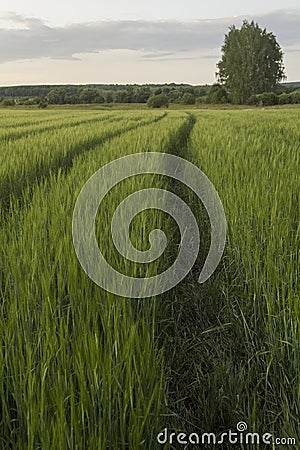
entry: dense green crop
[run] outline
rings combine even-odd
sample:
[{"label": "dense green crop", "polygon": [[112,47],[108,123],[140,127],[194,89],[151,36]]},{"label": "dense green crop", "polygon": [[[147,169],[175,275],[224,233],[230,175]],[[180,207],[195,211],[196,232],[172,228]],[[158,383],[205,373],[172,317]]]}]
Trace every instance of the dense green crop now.
[{"label": "dense green crop", "polygon": [[[197,286],[195,277],[183,285],[177,294],[178,298],[175,302],[178,316],[174,317],[178,347],[184,356],[175,360],[174,376],[181,387],[182,398],[190,399],[187,408],[185,399],[178,403],[178,411],[191,422],[187,428],[207,430],[227,430],[241,420],[246,422],[249,428],[262,434],[269,432],[278,437],[294,437],[299,441],[300,394],[299,275],[299,190],[300,144],[299,111],[282,111],[206,112],[198,113],[196,123],[190,137],[188,157],[208,175],[220,194],[228,222],[228,239],[222,267],[205,286]],[[202,224],[204,242],[209,243],[209,229],[204,210],[198,207],[198,223]],[[189,330],[182,341],[182,329]],[[194,198],[189,194],[187,201],[192,204]],[[203,254],[207,253],[207,245],[203,245]],[[192,361],[187,370],[182,368]]]},{"label": "dense green crop", "polygon": [[[299,437],[299,230],[299,114],[298,110],[258,111],[161,112],[143,111],[117,112],[48,110],[0,112],[0,198],[1,204],[0,243],[0,448],[33,449],[161,449],[156,440],[157,433],[166,426],[176,430],[220,433],[234,427],[238,421],[244,420],[250,429],[280,437]],[[173,290],[158,297],[139,300],[121,298],[104,291],[89,279],[78,262],[72,243],[72,216],[76,199],[83,185],[98,168],[124,155],[147,151],[175,153],[193,162],[207,174],[219,192],[228,220],[227,246],[220,267],[207,283],[199,286],[197,279],[210,242],[210,228],[205,210],[189,190],[166,178],[149,174],[128,179],[116,186],[100,207],[97,219],[97,235],[100,248],[115,268],[131,276],[153,275],[167,267],[176,257],[179,242],[177,225],[161,212],[149,211],[136,217],[131,230],[131,240],[140,249],[147,249],[149,232],[155,228],[163,229],[171,242],[164,256],[147,267],[125,261],[113,248],[110,233],[111,217],[117,206],[128,194],[147,187],[171,189],[191,206],[200,227],[202,249],[194,271]]]},{"label": "dense green crop", "polygon": [[[81,187],[97,168],[118,157],[133,152],[167,149],[175,135],[179,134],[186,119],[183,113],[172,113],[167,119],[149,112],[137,122],[134,130],[127,132],[132,117],[126,117],[117,126],[122,135],[96,146],[76,158],[68,172],[51,175],[35,188],[31,199],[25,190],[22,209],[16,202],[7,214],[11,216],[1,230],[1,330],[4,345],[1,356],[1,388],[2,410],[1,435],[4,444],[22,448],[127,448],[137,448],[143,442],[155,441],[163,398],[162,381],[163,370],[162,353],[157,345],[155,331],[158,325],[155,298],[142,303],[120,298],[104,292],[92,283],[81,269],[72,246],[71,225],[74,204]],[[70,141],[78,145],[78,139],[111,131],[111,126],[94,124],[92,131],[87,125],[79,130],[76,141],[70,128],[68,136]],[[58,134],[49,141],[48,159],[51,154],[51,145],[60,139]],[[136,230],[148,232],[141,218]],[[142,179],[130,185],[137,189],[144,183]],[[32,139],[32,151],[40,152]],[[133,276],[137,270],[135,266],[130,267]],[[59,145],[55,153],[60,153]]]}]

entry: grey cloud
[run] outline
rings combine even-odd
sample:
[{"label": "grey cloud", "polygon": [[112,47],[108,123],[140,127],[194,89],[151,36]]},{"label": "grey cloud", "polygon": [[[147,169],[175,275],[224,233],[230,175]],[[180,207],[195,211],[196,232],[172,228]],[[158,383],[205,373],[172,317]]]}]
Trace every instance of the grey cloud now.
[{"label": "grey cloud", "polygon": [[220,58],[220,54],[209,54],[211,55],[206,54],[205,55],[201,55],[201,58],[204,59],[216,59]]},{"label": "grey cloud", "polygon": [[295,11],[280,11],[257,17],[244,17],[226,18],[211,20],[197,20],[188,22],[172,21],[144,21],[140,20],[114,21],[100,21],[76,24],[64,27],[52,27],[47,25],[42,20],[34,18],[27,18],[11,13],[5,17],[21,27],[12,29],[0,28],[0,62],[5,62],[26,59],[45,58],[60,59],[75,59],[74,55],[89,53],[96,53],[107,50],[125,49],[145,52],[144,57],[149,59],[170,58],[176,53],[196,51],[205,51],[207,59],[210,50],[215,55],[215,49],[220,47],[223,41],[224,35],[232,24],[240,25],[244,18],[253,19],[276,34],[282,46],[299,45],[300,41],[299,31],[300,27],[300,10]]},{"label": "grey cloud", "polygon": [[160,52],[158,53],[151,53],[143,54],[141,58],[148,59],[154,60],[163,58],[168,57],[174,56],[177,54],[173,52]]},{"label": "grey cloud", "polygon": [[187,61],[195,60],[199,61],[200,58],[195,56],[190,56],[192,57],[175,57],[171,58],[163,57],[160,59],[149,59],[149,61],[164,62],[168,61],[169,62]]},{"label": "grey cloud", "polygon": [[157,52],[159,53],[154,53],[144,54],[143,53],[142,58],[149,61],[155,61],[159,62],[164,61],[182,61],[191,60],[208,59],[212,59],[216,60],[220,58],[220,54],[203,54],[197,53],[197,55],[193,56],[181,56],[186,54],[182,52]]},{"label": "grey cloud", "polygon": [[276,35],[279,41],[283,46],[287,46],[295,44],[300,42],[300,10],[283,10],[264,15],[259,17],[253,18],[263,27],[265,27]]}]

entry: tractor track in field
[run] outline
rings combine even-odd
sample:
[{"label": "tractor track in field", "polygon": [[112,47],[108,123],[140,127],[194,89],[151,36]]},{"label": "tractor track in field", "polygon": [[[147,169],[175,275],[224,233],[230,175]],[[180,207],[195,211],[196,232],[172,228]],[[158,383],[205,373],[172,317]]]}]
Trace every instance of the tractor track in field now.
[{"label": "tractor track in field", "polygon": [[22,206],[26,203],[22,195],[25,189],[30,189],[30,193],[27,200],[31,198],[36,185],[41,183],[51,176],[56,174],[60,171],[62,174],[66,174],[72,168],[74,159],[81,154],[94,149],[95,147],[100,146],[112,139],[119,137],[123,134],[152,124],[158,122],[168,115],[164,113],[159,116],[146,122],[138,123],[134,123],[124,129],[121,128],[112,132],[109,132],[100,138],[91,138],[84,143],[73,147],[67,154],[61,155],[51,161],[51,164],[47,163],[39,168],[39,172],[37,175],[34,169],[23,178],[23,183],[19,182],[18,184],[14,184],[14,190],[8,189],[6,178],[0,182],[0,192],[2,193],[2,197],[0,197],[0,212],[2,213],[2,217],[10,210],[11,199],[18,200],[18,207]]},{"label": "tractor track in field", "polygon": [[[194,210],[200,233],[200,251],[195,264],[188,276],[171,291],[167,299],[169,323],[164,333],[166,339],[164,347],[166,364],[166,417],[164,425],[169,430],[182,430],[187,433],[196,433],[214,430],[218,432],[231,427],[230,416],[220,398],[219,404],[214,403],[220,394],[221,386],[211,386],[211,371],[216,370],[215,377],[221,384],[222,376],[216,372],[229,357],[234,365],[239,345],[230,329],[222,326],[220,316],[221,312],[224,308],[224,297],[221,292],[223,273],[222,264],[210,279],[203,284],[199,284],[198,279],[209,249],[210,239],[210,224],[204,207],[199,200],[189,194],[186,187],[179,183],[175,183],[173,191]],[[181,144],[175,147],[175,155],[189,160],[189,146],[190,136],[196,120],[192,114],[189,131]],[[169,448],[175,450],[183,447],[173,443]],[[225,312],[222,321],[230,322],[230,318],[225,318]],[[203,423],[207,424],[207,428],[203,430]],[[207,414],[211,409],[211,416]]]},{"label": "tractor track in field", "polygon": [[[214,334],[202,335],[203,331],[218,326],[218,303],[215,307],[211,307],[219,293],[211,280],[202,285],[197,281],[208,250],[206,239],[210,242],[209,224],[206,220],[204,207],[200,211],[196,209],[201,207],[196,199],[192,198],[192,204],[189,204],[191,198],[187,192],[188,188],[179,182],[175,182],[172,186],[172,191],[198,212],[201,217],[201,222],[197,220],[201,238],[200,252],[197,260],[193,268],[186,278],[167,294],[167,310],[163,313],[167,315],[167,326],[163,333],[166,339],[163,346],[165,351],[166,369],[166,402],[167,406],[166,417],[164,425],[170,430],[178,429],[193,432],[199,432],[198,424],[203,415],[204,405],[200,403],[197,394],[198,383],[197,378],[199,369],[204,371],[207,377],[210,368],[209,352],[213,350],[214,342]],[[195,115],[189,113],[189,122],[182,137],[172,150],[175,155],[189,160],[189,146],[190,136],[196,121]],[[179,231],[174,229],[174,235],[177,236],[176,241],[180,242],[180,236]],[[171,446],[171,450],[182,447]],[[223,343],[225,347],[227,335]],[[200,360],[199,355],[205,353]],[[218,278],[219,270],[215,274]],[[202,243],[203,235],[205,239]]]},{"label": "tractor track in field", "polygon": [[43,126],[40,128],[25,130],[16,131],[15,133],[7,133],[7,135],[0,136],[0,145],[5,144],[9,142],[13,142],[23,138],[27,138],[48,132],[49,131],[54,131],[58,130],[74,128],[78,126],[90,124],[97,122],[101,124],[108,121],[115,122],[121,121],[123,119],[122,116],[118,117],[112,117],[107,116],[103,117],[95,117],[91,119],[82,120],[80,121],[68,124],[69,123],[63,123],[51,124],[47,126]]}]

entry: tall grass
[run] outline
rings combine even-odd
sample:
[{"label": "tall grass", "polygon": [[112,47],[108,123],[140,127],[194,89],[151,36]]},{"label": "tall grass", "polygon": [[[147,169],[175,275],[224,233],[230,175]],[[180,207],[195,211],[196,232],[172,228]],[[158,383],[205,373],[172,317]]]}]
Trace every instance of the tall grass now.
[{"label": "tall grass", "polygon": [[[65,170],[70,167],[75,156],[105,141],[130,129],[134,129],[147,123],[158,120],[163,117],[163,113],[150,113],[146,114],[136,113],[127,115],[123,117],[114,113],[108,114],[99,113],[87,122],[79,119],[68,122],[67,116],[64,112],[60,120],[63,127],[53,124],[47,130],[35,135],[30,134],[13,141],[9,139],[1,145],[0,160],[0,210],[8,207],[12,196],[19,197],[25,188],[32,185],[41,178],[61,168]],[[36,129],[31,126],[31,130]]]},{"label": "tall grass", "polygon": [[[155,449],[157,433],[166,426],[177,430],[220,433],[234,427],[238,421],[244,420],[250,429],[262,433],[269,432],[278,437],[299,437],[299,188],[298,179],[299,157],[299,114],[298,110],[266,111],[222,111],[194,112],[192,116],[181,112],[85,112],[72,110],[17,114],[14,118],[0,111],[0,120],[4,127],[0,156],[2,215],[0,234],[0,336],[2,344],[0,352],[0,448],[32,449]],[[192,208],[200,226],[202,248],[195,268],[188,277],[170,292],[158,297],[138,300],[125,299],[103,291],[86,276],[78,262],[72,244],[72,215],[76,199],[85,182],[99,167],[124,155],[143,151],[172,152],[191,160],[207,174],[217,189],[224,205],[228,223],[228,242],[222,263],[208,283],[199,286],[197,279],[210,243],[210,226],[204,208],[193,194],[178,183],[153,175],[130,178],[117,185],[105,199],[97,215],[97,231],[99,246],[112,266],[130,276],[154,275],[168,266],[178,251],[177,228],[162,212],[149,211],[136,216],[131,231],[131,241],[141,250],[148,248],[149,232],[154,228],[163,229],[171,241],[163,258],[146,267],[124,260],[113,248],[110,233],[111,218],[116,208],[127,195],[145,187],[165,187],[180,195]]]},{"label": "tall grass", "polygon": [[[160,121],[128,132],[75,158],[70,172],[54,174],[36,187],[30,203],[25,201],[22,209],[12,204],[11,217],[0,233],[2,244],[0,254],[1,300],[0,333],[3,344],[0,355],[1,384],[0,389],[2,415],[0,434],[3,446],[24,449],[107,449],[122,449],[153,448],[159,428],[163,401],[163,354],[156,337],[162,310],[160,299],[134,300],[119,298],[100,289],[82,271],[72,245],[71,224],[74,205],[82,185],[100,166],[125,154],[144,151],[167,151],[175,138],[179,138],[187,119],[184,113],[170,113]],[[127,186],[117,188],[112,199],[105,204],[108,216],[101,216],[99,225],[102,232],[108,229],[106,222],[114,202],[120,202]],[[139,239],[146,241],[149,234],[149,223],[139,216],[134,226]],[[139,190],[146,183],[153,184],[153,178],[147,176],[131,180],[130,189]],[[138,265],[131,265],[131,276],[138,273]],[[163,227],[163,217],[157,216],[156,226]],[[106,237],[102,235],[100,244],[105,246]],[[118,269],[120,263],[116,258],[113,262]]]},{"label": "tall grass", "polygon": [[[269,432],[278,437],[294,437],[299,442],[300,395],[299,285],[299,150],[300,144],[299,111],[283,111],[205,112],[197,114],[197,122],[191,134],[188,157],[204,171],[217,188],[224,206],[228,222],[228,239],[223,265],[206,285],[196,287],[197,272],[179,287],[174,304],[175,330],[169,353],[175,352],[171,365],[173,369],[169,395],[179,419],[169,421],[175,427],[206,431],[226,431],[240,420],[246,421],[249,428],[262,434]],[[196,203],[196,211],[203,235],[203,242],[210,242],[210,232],[205,213]],[[187,192],[188,202],[193,203],[193,196]],[[207,245],[202,246],[203,255],[207,253]],[[200,258],[198,271],[204,261]]]}]

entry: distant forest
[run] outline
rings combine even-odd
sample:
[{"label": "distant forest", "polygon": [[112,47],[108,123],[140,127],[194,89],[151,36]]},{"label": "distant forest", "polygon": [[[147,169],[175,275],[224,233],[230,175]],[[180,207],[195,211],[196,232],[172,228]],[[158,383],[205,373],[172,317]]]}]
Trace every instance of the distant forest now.
[{"label": "distant forest", "polygon": [[[196,85],[170,83],[168,84],[146,84],[142,85],[134,84],[127,85],[111,84],[62,85],[33,85],[0,87],[0,101],[3,105],[10,106],[17,104],[24,105],[38,105],[44,102],[51,105],[76,104],[144,103],[149,103],[149,99],[157,96],[164,97],[163,104],[172,103],[179,103],[188,105],[206,103],[230,103],[230,92],[227,92],[223,86],[217,84],[211,85]],[[294,92],[299,90],[300,86],[300,82],[297,83],[283,83],[278,85],[275,97],[268,96],[262,97],[263,94],[252,99],[252,104],[258,104],[265,101],[279,103],[281,98],[283,103],[298,103],[299,91],[296,96]]]},{"label": "distant forest", "polygon": [[11,98],[22,100],[20,101],[32,100],[36,98],[45,98],[49,104],[105,103],[146,103],[151,96],[163,94],[167,96],[170,102],[178,103],[182,100],[190,101],[195,103],[196,99],[206,96],[209,89],[209,85],[201,86],[193,86],[186,84],[178,84],[173,83],[160,85],[152,84],[140,85],[98,84],[76,85],[40,85],[22,86],[0,87],[0,99]]}]

